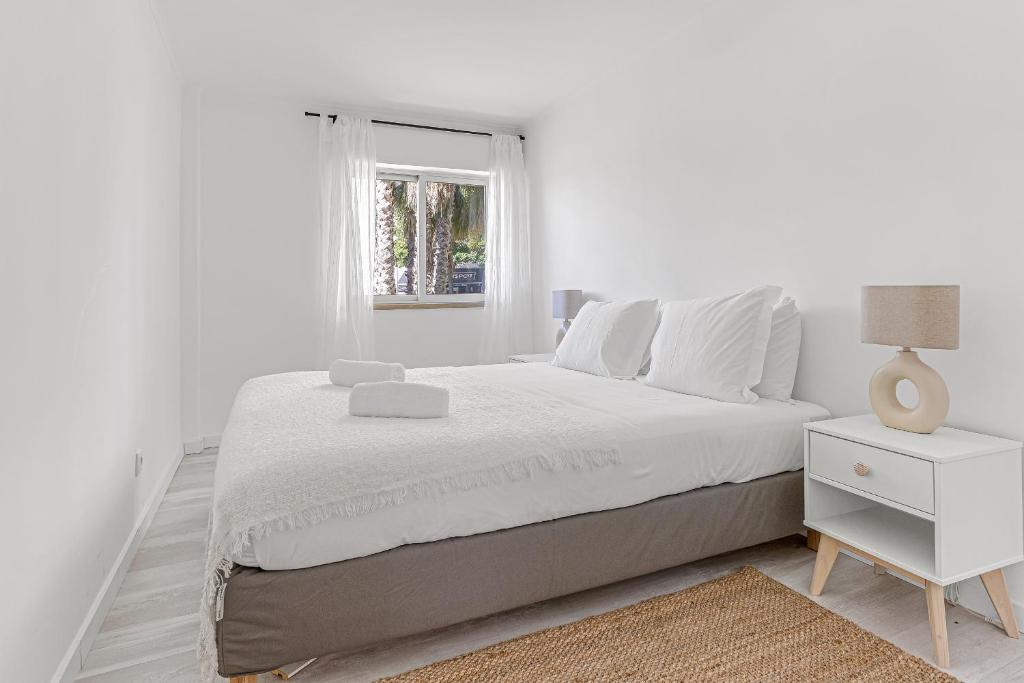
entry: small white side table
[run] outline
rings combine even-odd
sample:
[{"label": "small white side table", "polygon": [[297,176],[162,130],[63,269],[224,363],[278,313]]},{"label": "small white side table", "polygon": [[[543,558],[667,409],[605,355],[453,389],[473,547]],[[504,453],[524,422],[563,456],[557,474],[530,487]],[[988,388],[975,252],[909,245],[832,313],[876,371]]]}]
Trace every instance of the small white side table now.
[{"label": "small white side table", "polygon": [[526,354],[512,355],[507,358],[509,363],[549,363],[553,360],[555,353],[550,353]]},{"label": "small white side table", "polygon": [[846,550],[893,572],[924,585],[936,662],[942,667],[950,666],[943,586],[979,575],[1009,637],[1018,638],[1018,629],[1002,569],[1024,559],[1024,514],[1022,510],[1022,443],[945,427],[930,435],[911,433],[882,426],[874,414],[805,424],[805,526],[821,534],[810,589],[811,595],[820,595],[839,551]]}]

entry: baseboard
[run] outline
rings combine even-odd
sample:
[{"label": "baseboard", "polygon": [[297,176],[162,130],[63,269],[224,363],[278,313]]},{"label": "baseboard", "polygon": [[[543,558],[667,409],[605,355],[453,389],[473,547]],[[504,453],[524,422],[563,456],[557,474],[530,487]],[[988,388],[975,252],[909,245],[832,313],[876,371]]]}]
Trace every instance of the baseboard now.
[{"label": "baseboard", "polygon": [[[975,577],[958,583],[958,599],[952,602],[974,614],[1002,628],[1002,624],[979,578]],[[1024,605],[1011,597],[1011,601],[1018,623],[1024,623]]]},{"label": "baseboard", "polygon": [[215,435],[207,435],[203,437],[203,442],[204,448],[214,448],[219,447],[221,439],[220,433]]},{"label": "baseboard", "polygon": [[184,442],[183,446],[184,454],[187,455],[200,454],[204,448],[204,441],[202,438]]},{"label": "baseboard", "polygon": [[84,657],[89,651],[109,610],[139,546],[146,533],[165,494],[184,456],[184,449],[171,463],[162,476],[154,492],[146,502],[141,514],[101,587],[73,640],[61,661],[52,679],[52,683],[67,683],[73,680],[82,669]]},{"label": "baseboard", "polygon": [[[959,606],[978,617],[1002,629],[1002,624],[978,577],[948,585],[944,593],[946,601],[953,605]],[[1011,598],[1012,605],[1019,624],[1024,624],[1024,604]],[[896,578],[919,588],[924,588],[921,584],[895,572],[887,572]],[[864,564],[873,565],[874,563],[856,554],[842,549],[840,552]],[[950,590],[954,585],[959,587],[955,594]]]}]

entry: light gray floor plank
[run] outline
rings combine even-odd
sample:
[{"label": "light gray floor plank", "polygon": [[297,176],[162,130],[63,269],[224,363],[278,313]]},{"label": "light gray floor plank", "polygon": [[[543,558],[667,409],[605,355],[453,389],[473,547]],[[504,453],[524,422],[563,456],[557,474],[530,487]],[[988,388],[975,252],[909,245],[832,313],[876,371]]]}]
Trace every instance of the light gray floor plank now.
[{"label": "light gray floor plank", "polygon": [[149,660],[165,656],[170,651],[195,648],[199,623],[198,614],[193,613],[182,616],[156,619],[122,628],[101,632],[94,643],[86,661],[87,669],[94,670],[115,667],[123,662]]},{"label": "light gray floor plank", "polygon": [[128,572],[121,586],[118,597],[139,592],[151,591],[157,589],[183,585],[202,586],[203,558],[161,565],[151,568]]},{"label": "light gray floor plank", "polygon": [[[196,683],[199,679],[199,667],[194,648],[175,651],[162,657],[141,662],[130,662],[125,666],[111,670],[101,670],[93,675],[85,671],[77,680],[93,683]],[[267,680],[276,680],[269,676]]]},{"label": "light gray floor plank", "polygon": [[[197,609],[202,583],[203,555],[216,455],[216,449],[185,457],[175,476],[88,656],[80,680],[95,683],[150,681],[166,683],[193,683],[199,679],[194,648],[198,631]],[[699,584],[749,564],[806,596],[815,555],[795,540],[790,539],[751,548],[424,635],[412,637],[353,654],[324,656],[296,678],[299,683],[346,683],[370,681],[548,627],[563,624]],[[877,576],[869,565],[841,555],[818,603],[914,654],[931,661],[931,642],[923,591],[890,575]],[[947,607],[952,667],[949,672],[967,682],[995,683],[1024,679],[1024,642],[1007,638],[1000,629],[959,607]],[[260,676],[261,683],[278,680],[268,674]]]},{"label": "light gray floor plank", "polygon": [[174,537],[163,543],[144,540],[140,546],[128,571],[148,569],[168,564],[190,560],[202,560],[205,556],[205,536],[201,531],[196,534],[182,538]]},{"label": "light gray floor plank", "polygon": [[107,630],[119,630],[134,626],[144,626],[151,622],[175,617],[186,616],[197,612],[202,590],[202,586],[189,584],[176,586],[170,588],[141,591],[126,595],[118,595],[113,604],[101,628],[100,633]]}]

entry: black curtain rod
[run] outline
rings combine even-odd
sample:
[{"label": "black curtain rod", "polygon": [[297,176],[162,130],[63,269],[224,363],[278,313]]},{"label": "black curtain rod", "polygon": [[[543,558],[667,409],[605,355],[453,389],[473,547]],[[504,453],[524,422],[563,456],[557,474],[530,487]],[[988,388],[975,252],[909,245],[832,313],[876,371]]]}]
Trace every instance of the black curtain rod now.
[{"label": "black curtain rod", "polygon": [[[450,128],[390,121],[374,119],[370,121],[375,124],[437,131],[484,136],[492,136],[494,133]],[[321,117],[319,113],[306,111],[304,116],[311,117]],[[332,121],[336,120],[337,115],[333,114],[328,116]],[[520,140],[525,141],[525,136],[519,135]]]}]

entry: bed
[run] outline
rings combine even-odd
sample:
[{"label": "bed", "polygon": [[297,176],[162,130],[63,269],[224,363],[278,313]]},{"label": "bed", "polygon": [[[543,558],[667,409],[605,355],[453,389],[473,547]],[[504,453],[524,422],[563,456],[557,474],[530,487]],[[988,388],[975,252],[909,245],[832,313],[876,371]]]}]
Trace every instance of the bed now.
[{"label": "bed", "polygon": [[289,373],[252,379],[240,390],[222,440],[216,476],[204,651],[209,667],[228,677],[241,677],[332,652],[348,651],[621,580],[802,531],[802,423],[829,417],[822,407],[799,401],[732,404],[652,388],[639,381],[608,379],[538,363],[410,370],[408,380],[448,386],[452,396],[451,417],[439,420],[395,420],[349,417],[346,413],[347,389],[330,385],[324,372]]}]

